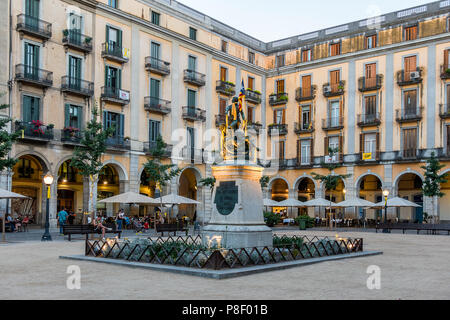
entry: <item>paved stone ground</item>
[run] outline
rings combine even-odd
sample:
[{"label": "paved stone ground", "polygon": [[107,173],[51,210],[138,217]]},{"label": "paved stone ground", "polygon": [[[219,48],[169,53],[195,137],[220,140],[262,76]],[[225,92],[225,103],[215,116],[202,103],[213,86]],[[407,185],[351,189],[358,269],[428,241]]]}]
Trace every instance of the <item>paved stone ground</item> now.
[{"label": "paved stone ground", "polygon": [[[83,253],[84,241],[64,242],[58,239],[50,243],[44,243],[31,239],[33,232],[39,240],[42,233],[38,230],[29,233],[30,240],[21,240],[19,236],[8,234],[8,236],[17,237],[16,243],[0,244],[0,265],[3,273],[0,282],[0,299],[195,299],[233,299],[242,300],[255,299],[259,300],[318,299],[450,299],[450,274],[449,270],[450,244],[450,237],[446,236],[387,234],[368,232],[342,232],[342,237],[363,237],[366,250],[380,250],[385,253],[380,256],[322,263],[320,264],[226,280],[214,280],[182,275],[85,262],[77,262],[59,259],[59,255],[74,255]],[[67,267],[74,264],[80,265],[82,275],[81,290],[70,290],[66,289]],[[368,290],[366,284],[368,276],[366,268],[374,264],[381,268],[381,290]],[[335,236],[335,232],[329,232],[316,230],[300,232],[290,228],[282,233],[326,236]]]}]

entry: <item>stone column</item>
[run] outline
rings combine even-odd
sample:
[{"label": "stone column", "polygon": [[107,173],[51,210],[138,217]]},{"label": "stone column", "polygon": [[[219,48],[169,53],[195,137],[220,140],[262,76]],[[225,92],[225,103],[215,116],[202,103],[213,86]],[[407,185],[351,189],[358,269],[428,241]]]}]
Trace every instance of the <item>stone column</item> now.
[{"label": "stone column", "polygon": [[[346,189],[345,200],[353,199],[359,197],[358,193],[357,195],[356,193],[357,187],[355,186],[354,167],[347,167],[347,174],[348,174],[352,175],[346,179]],[[357,213],[355,209],[356,208],[346,208],[345,210],[344,208],[345,216],[346,217],[351,217],[355,218],[357,217]]]},{"label": "stone column", "polygon": [[[384,183],[382,187],[382,191],[387,190],[389,191],[389,198],[397,197],[398,195],[398,191],[393,184],[392,173],[393,173],[393,169],[392,164],[389,164],[384,166]],[[389,219],[391,219],[397,216],[397,209],[395,208],[388,208],[387,212],[388,218]],[[382,216],[384,222],[384,213],[385,215],[384,208],[382,210],[383,218]],[[383,197],[383,202],[384,200],[384,195]]]},{"label": "stone column", "polygon": [[[2,171],[4,172],[0,172],[0,188],[1,188],[5,190],[11,191],[12,187],[12,177],[14,173],[15,172],[9,171]],[[6,212],[7,200],[1,200],[0,203],[0,213],[2,214]],[[11,208],[9,208],[9,212],[11,213]]]},{"label": "stone column", "polygon": [[140,189],[140,179],[141,181],[139,174],[139,156],[135,154],[132,154],[130,158],[129,186],[128,189],[133,192],[139,193]]}]

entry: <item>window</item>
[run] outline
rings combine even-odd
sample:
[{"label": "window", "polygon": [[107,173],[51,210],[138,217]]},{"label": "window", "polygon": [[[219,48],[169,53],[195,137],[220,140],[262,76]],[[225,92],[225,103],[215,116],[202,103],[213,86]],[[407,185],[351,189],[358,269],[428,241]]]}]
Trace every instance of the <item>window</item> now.
[{"label": "window", "polygon": [[191,27],[189,29],[189,35],[190,39],[195,40],[197,40],[197,30]]},{"label": "window", "polygon": [[69,28],[68,33],[69,31],[68,38],[69,38],[71,43],[74,43],[78,45],[83,45],[82,40],[82,25],[83,25],[82,21],[83,17],[75,14],[72,11],[69,15],[69,19],[68,24],[69,22]]},{"label": "window", "polygon": [[112,7],[117,9],[118,7],[118,0],[108,0],[108,5]]},{"label": "window", "polygon": [[22,116],[23,122],[28,123],[29,123],[34,120],[40,120],[40,98],[29,96],[24,95],[23,98],[23,105]]},{"label": "window", "polygon": [[24,61],[25,69],[25,74],[30,76],[34,75],[38,76],[37,67],[38,69],[40,65],[39,60],[39,51],[40,47],[29,43],[25,43]]},{"label": "window", "polygon": [[150,80],[150,96],[152,100],[155,100],[150,104],[155,105],[159,105],[160,101],[160,90],[161,84],[160,80],[151,78],[153,79]]},{"label": "window", "polygon": [[445,113],[450,113],[450,84],[447,84],[446,87],[446,102],[447,102],[446,104]]},{"label": "window", "polygon": [[308,130],[310,129],[312,124],[311,119],[311,106],[309,105],[307,106],[302,106],[301,109],[301,117],[300,122],[302,126],[302,130]]},{"label": "window", "polygon": [[223,67],[220,67],[220,80],[224,82],[227,81],[227,68]]},{"label": "window", "polygon": [[123,55],[122,50],[122,31],[118,29],[108,26],[106,26],[106,33],[107,51],[116,55],[121,56]]},{"label": "window", "polygon": [[370,35],[372,36],[367,36],[365,40],[365,45],[366,49],[371,49],[377,47],[377,35]]},{"label": "window", "polygon": [[65,125],[64,123],[65,128],[69,128],[70,127],[74,128],[81,129],[82,117],[82,107],[70,104],[66,104],[65,107]]},{"label": "window", "polygon": [[254,80],[255,80],[254,78],[249,76],[248,79],[248,89],[253,90],[254,90]]},{"label": "window", "polygon": [[302,97],[309,97],[312,95],[311,86],[311,76],[309,75],[307,76],[302,76],[301,80],[302,84],[302,93],[301,91]]},{"label": "window", "polygon": [[274,110],[274,124],[284,124],[285,122],[285,109],[277,109],[279,110]]},{"label": "window", "polygon": [[152,142],[156,142],[161,133],[160,134],[161,121],[149,120],[149,141]]},{"label": "window", "polygon": [[417,145],[417,128],[412,128],[408,129],[404,129],[403,132],[403,156],[406,158],[416,157]]},{"label": "window", "polygon": [[160,24],[160,14],[154,11],[152,11],[151,14],[151,22],[154,24],[159,26]]},{"label": "window", "polygon": [[255,53],[250,51],[248,53],[248,59],[249,63],[254,64],[255,64]]},{"label": "window", "polygon": [[417,90],[409,90],[403,92],[404,98],[404,115],[416,115],[417,109]]},{"label": "window", "polygon": [[285,93],[285,84],[284,80],[277,80],[276,82],[276,86],[277,94],[280,94]]},{"label": "window", "polygon": [[443,70],[445,73],[448,68],[449,68],[450,64],[450,59],[449,57],[450,49],[448,50],[444,50],[444,65]]},{"label": "window", "polygon": [[312,60],[312,51],[309,49],[305,50],[302,50],[302,62],[308,62]]},{"label": "window", "polygon": [[193,71],[197,70],[196,69],[196,57],[192,56],[189,56],[188,59],[188,70]]},{"label": "window", "polygon": [[276,67],[283,67],[285,64],[285,55],[283,54],[284,55],[280,55],[276,56]]},{"label": "window", "polygon": [[255,115],[254,116],[255,108],[253,107],[248,107],[247,112],[247,120],[249,124],[250,124],[254,123]]},{"label": "window", "polygon": [[408,41],[417,39],[417,31],[418,27],[417,26],[414,26],[410,27],[406,27],[404,30],[404,37],[405,41]]},{"label": "window", "polygon": [[68,74],[69,78],[69,86],[72,88],[77,89],[81,89],[81,80],[82,76],[81,75],[82,69],[81,64],[82,66],[82,59],[73,56],[69,56],[69,70]]},{"label": "window", "polygon": [[222,52],[225,52],[226,54],[228,47],[228,43],[226,41],[222,40],[221,47]]},{"label": "window", "polygon": [[377,97],[376,95],[373,95],[369,96],[365,96],[364,99],[364,104],[366,120],[369,120],[368,117],[373,117],[376,115],[377,107]]},{"label": "window", "polygon": [[329,125],[334,128],[335,127],[339,127],[340,123],[340,102],[338,101],[332,101],[329,106]]},{"label": "window", "polygon": [[336,71],[331,71],[330,74],[331,86],[338,86],[340,82],[340,70],[334,70]]},{"label": "window", "polygon": [[104,111],[103,114],[103,125],[105,129],[114,128],[114,131],[112,135],[112,138],[119,141],[123,141],[124,135],[124,115],[108,111]]},{"label": "window", "polygon": [[221,115],[225,115],[226,111],[226,109],[228,101],[226,99],[220,98],[219,101],[219,114]]},{"label": "window", "polygon": [[18,170],[19,176],[19,178],[31,178],[33,173],[34,173],[34,169],[32,168],[31,161],[30,159],[22,158],[21,157],[19,164]]},{"label": "window", "polygon": [[279,141],[278,146],[279,144],[279,160],[284,160],[285,158],[285,141]]},{"label": "window", "polygon": [[339,43],[334,43],[336,44],[331,44],[330,47],[330,56],[336,56],[341,54],[341,44]]},{"label": "window", "polygon": [[332,136],[334,137],[329,137],[329,141],[328,146],[329,148],[335,150],[340,149],[340,137],[338,136]]},{"label": "window", "polygon": [[120,89],[121,87],[121,70],[117,68],[109,66],[105,66],[105,86],[108,88],[116,89]]},{"label": "window", "polygon": [[311,162],[311,146],[312,140],[301,140],[300,143],[300,149],[299,147],[300,155],[300,164],[303,165],[309,165]]},{"label": "window", "polygon": [[197,107],[196,106],[196,91],[188,89],[188,107],[193,108]]},{"label": "window", "polygon": [[366,133],[368,134],[363,134],[364,140],[363,150],[362,151],[367,154],[371,154],[371,155],[370,159],[366,158],[364,159],[369,160],[374,160],[376,159],[377,147],[377,134],[375,133]]},{"label": "window", "polygon": [[[25,5],[25,13],[27,16],[39,19],[39,13],[40,1],[38,0],[26,0]],[[37,23],[35,19],[30,19],[30,23],[31,21],[32,25]]]}]

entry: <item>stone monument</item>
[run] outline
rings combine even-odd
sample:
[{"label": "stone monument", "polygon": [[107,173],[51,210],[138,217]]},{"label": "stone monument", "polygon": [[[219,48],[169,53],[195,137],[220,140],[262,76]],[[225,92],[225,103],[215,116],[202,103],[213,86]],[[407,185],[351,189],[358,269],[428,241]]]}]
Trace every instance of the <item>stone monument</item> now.
[{"label": "stone monument", "polygon": [[265,224],[263,214],[263,197],[260,182],[262,176],[263,168],[256,163],[256,147],[252,145],[247,132],[247,122],[242,107],[245,96],[242,90],[239,98],[234,97],[231,105],[226,108],[225,123],[221,128],[221,154],[224,161],[220,164],[212,167],[212,173],[216,180],[213,196],[212,213],[209,223],[204,227],[202,232],[203,244],[207,246],[217,246],[228,249],[273,247],[272,230]]}]

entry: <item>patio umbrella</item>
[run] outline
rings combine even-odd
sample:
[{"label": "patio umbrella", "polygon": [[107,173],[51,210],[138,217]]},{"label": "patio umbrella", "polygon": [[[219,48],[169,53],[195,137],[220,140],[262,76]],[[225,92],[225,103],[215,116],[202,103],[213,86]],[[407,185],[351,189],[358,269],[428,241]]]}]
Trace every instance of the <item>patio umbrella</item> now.
[{"label": "patio umbrella", "polygon": [[[395,197],[395,198],[388,199],[387,203],[387,207],[399,207],[397,208],[406,207],[414,207],[416,208],[421,207],[421,206],[414,203],[405,199],[399,197]],[[373,205],[372,207],[383,208],[385,207],[385,202],[383,201]]]},{"label": "patio umbrella", "polygon": [[165,196],[155,199],[157,204],[167,204],[171,205],[182,204],[200,204],[200,202],[184,197],[178,195],[172,194],[170,194]]},{"label": "patio umbrella", "polygon": [[275,207],[279,206],[280,203],[270,199],[268,199],[267,198],[263,200],[263,206],[268,207]]},{"label": "patio umbrella", "polygon": [[336,205],[335,203],[331,202],[328,200],[321,198],[317,198],[303,203],[304,206],[309,207],[332,207]]},{"label": "patio umbrella", "polygon": [[160,204],[157,200],[144,195],[139,194],[134,192],[128,192],[126,193],[120,194],[116,196],[115,196],[99,201],[99,203],[109,203],[130,204]]},{"label": "patio umbrella", "polygon": [[[29,197],[3,189],[0,189],[0,199],[29,199]],[[5,223],[4,218],[6,215],[7,214],[3,214],[2,217],[2,242],[5,242]],[[8,211],[9,206],[9,202],[8,200],[7,209]]]},{"label": "patio umbrella", "polygon": [[355,198],[348,200],[338,203],[332,206],[335,207],[345,208],[348,207],[365,207],[369,208],[375,206],[375,204],[369,201],[362,199],[358,198]]},{"label": "patio umbrella", "polygon": [[[290,208],[297,207],[304,207],[304,203],[300,201],[295,199],[290,198],[288,199],[283,201],[279,203],[279,206],[282,207],[286,207]],[[291,208],[291,212],[292,214],[292,210]]]}]

